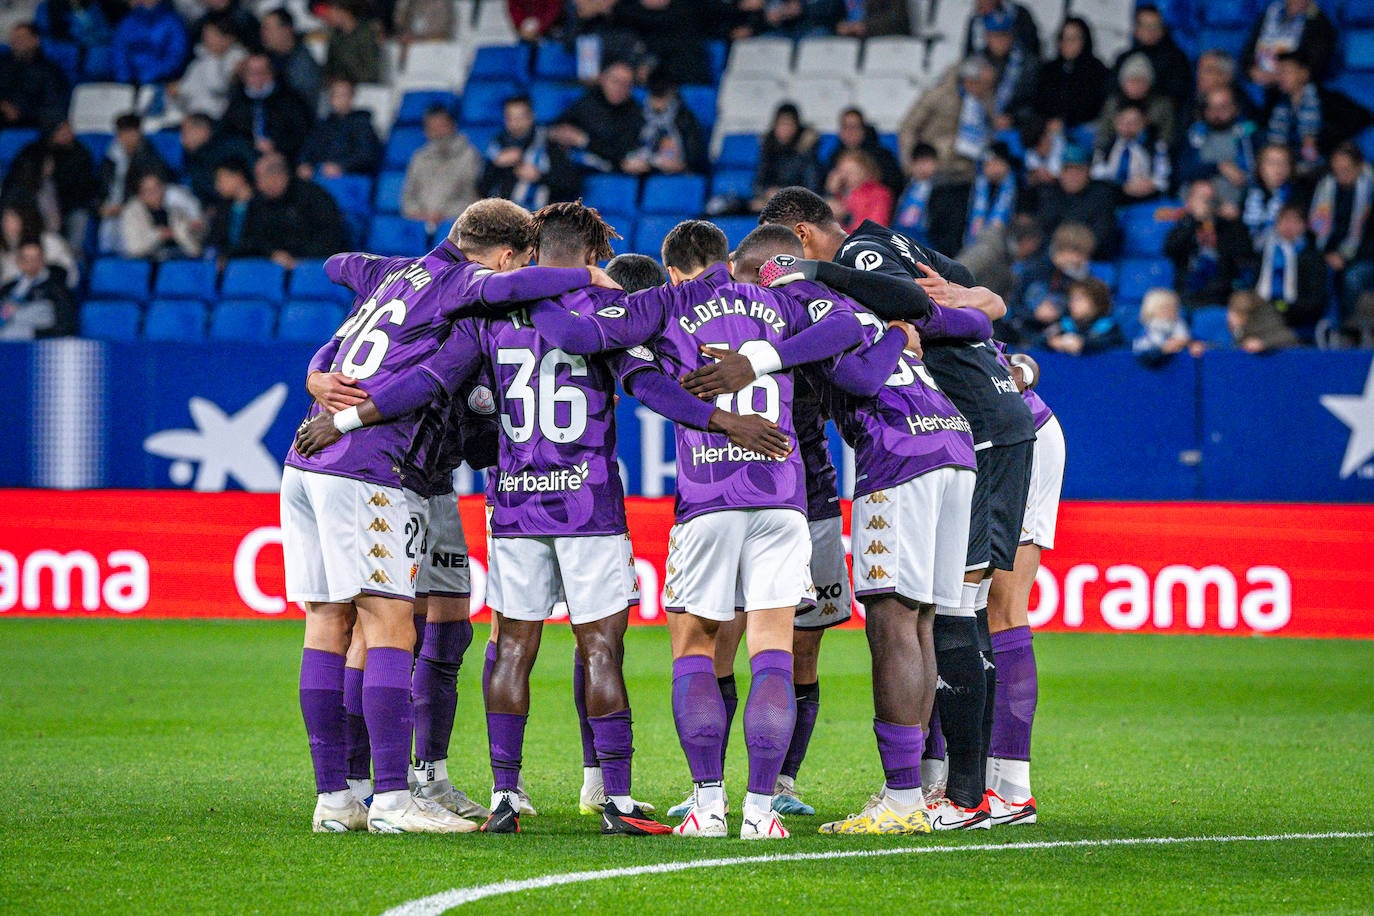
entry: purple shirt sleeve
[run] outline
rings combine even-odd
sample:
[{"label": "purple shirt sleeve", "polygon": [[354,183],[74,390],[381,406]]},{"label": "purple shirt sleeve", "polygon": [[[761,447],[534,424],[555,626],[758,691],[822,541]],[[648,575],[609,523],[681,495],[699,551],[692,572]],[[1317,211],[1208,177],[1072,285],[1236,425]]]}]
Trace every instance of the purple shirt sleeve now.
[{"label": "purple shirt sleeve", "polygon": [[334,358],[342,341],[338,336],[334,336],[317,351],[312,358],[308,367],[307,374],[315,372],[327,372],[331,367]]},{"label": "purple shirt sleeve", "polygon": [[854,352],[844,354],[836,360],[830,379],[838,387],[856,396],[873,397],[877,395],[889,377],[893,374],[906,342],[904,334],[895,331],[884,334],[877,343]]},{"label": "purple shirt sleeve", "polygon": [[388,383],[371,392],[371,398],[384,419],[394,419],[425,406],[446,390],[450,392],[456,391],[463,381],[480,367],[482,358],[477,331],[471,327],[472,322],[463,322],[455,325],[444,345],[425,362],[401,373]]},{"label": "purple shirt sleeve", "polygon": [[587,286],[591,280],[587,268],[564,268],[530,267],[504,273],[485,273],[476,278],[470,290],[483,304],[499,304],[530,301],[552,298]]},{"label": "purple shirt sleeve", "polygon": [[650,340],[662,329],[664,310],[660,299],[642,294],[599,301],[584,290],[550,301],[540,302],[531,309],[530,314],[542,336],[566,352],[583,355],[638,346]]},{"label": "purple shirt sleeve", "polygon": [[933,339],[955,339],[984,340],[991,338],[993,331],[991,322],[983,312],[972,308],[951,308],[935,305],[932,313],[929,317],[916,322],[916,326],[923,338]]},{"label": "purple shirt sleeve", "polygon": [[369,294],[374,290],[393,263],[406,260],[397,258],[383,258],[376,255],[361,253],[341,253],[331,256],[325,263],[324,268],[327,276],[333,283],[344,286],[361,295]]},{"label": "purple shirt sleeve", "polygon": [[540,335],[569,354],[588,355],[604,350],[604,337],[595,322],[584,319],[567,308],[561,301],[543,300],[531,307],[529,313]]},{"label": "purple shirt sleeve", "polygon": [[699,430],[707,430],[711,416],[716,408],[712,403],[704,401],[687,393],[678,382],[670,378],[657,368],[646,366],[625,379],[626,390],[639,401],[653,411],[675,423]]}]

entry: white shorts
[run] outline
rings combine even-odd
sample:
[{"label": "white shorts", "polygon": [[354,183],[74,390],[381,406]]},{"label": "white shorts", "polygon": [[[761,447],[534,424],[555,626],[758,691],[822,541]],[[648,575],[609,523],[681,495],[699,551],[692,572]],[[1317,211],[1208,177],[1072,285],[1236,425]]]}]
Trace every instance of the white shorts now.
[{"label": "white shorts", "polygon": [[805,515],[796,509],[723,510],[700,515],[671,528],[663,601],[665,611],[689,613],[702,618],[724,622],[732,620],[737,607],[745,612],[810,604],[816,599],[810,571],[811,543]]},{"label": "white shorts", "polygon": [[941,468],[891,488],[854,499],[851,544],[855,593],[860,598],[895,594],[914,602],[959,606],[964,575],[974,486],[977,474],[970,470],[949,467]]},{"label": "white shorts", "polygon": [[408,528],[408,554],[419,565],[416,581],[416,596],[469,597],[471,592],[468,550],[455,495],[451,493],[425,498],[405,490],[411,518],[419,527],[418,546],[413,546]]},{"label": "white shorts", "polygon": [[548,619],[559,601],[566,601],[570,622],[575,625],[594,622],[618,613],[639,602],[639,589],[629,534],[575,537],[492,537],[489,559],[488,604],[504,616],[518,620],[539,621]]},{"label": "white shorts", "polygon": [[406,552],[409,515],[407,501],[401,489],[315,472],[306,472],[288,465],[284,471],[280,497],[287,599],[294,602],[343,602],[363,593],[413,600],[416,569]]},{"label": "white shorts", "polygon": [[1066,460],[1066,446],[1062,427],[1053,415],[1038,431],[1034,445],[1027,505],[1020,538],[1020,545],[1034,544],[1044,549],[1053,549]]},{"label": "white shorts", "polygon": [[852,595],[842,531],[842,519],[838,517],[808,522],[811,541],[810,571],[816,592],[814,606],[797,612],[793,626],[798,629],[822,629],[845,622],[852,615]]}]

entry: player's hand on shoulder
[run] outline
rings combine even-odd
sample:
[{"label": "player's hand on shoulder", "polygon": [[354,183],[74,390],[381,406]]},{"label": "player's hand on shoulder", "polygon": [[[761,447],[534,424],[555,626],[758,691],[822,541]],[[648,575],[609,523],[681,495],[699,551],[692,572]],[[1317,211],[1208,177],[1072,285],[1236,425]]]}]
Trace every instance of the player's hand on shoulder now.
[{"label": "player's hand on shoulder", "polygon": [[816,275],[817,262],[809,259],[800,259],[790,255],[778,255],[763,264],[759,269],[760,285],[765,287],[774,288],[802,280],[814,280]]},{"label": "player's hand on shoulder", "polygon": [[759,415],[753,414],[743,416],[717,409],[712,414],[710,426],[713,431],[725,433],[733,444],[777,460],[785,459],[791,452],[793,447],[790,438],[778,428],[776,424]]},{"label": "player's hand on shoulder", "polygon": [[368,395],[358,384],[357,380],[339,372],[312,372],[307,379],[307,389],[311,395],[327,413],[331,414],[348,408],[357,406],[367,399]]},{"label": "player's hand on shoulder", "polygon": [[623,288],[607,274],[605,270],[598,266],[593,265],[588,268],[591,280],[590,286],[607,289],[616,290],[622,290]]},{"label": "player's hand on shoulder", "polygon": [[333,417],[329,414],[322,413],[298,428],[295,440],[295,449],[303,457],[308,458],[337,441],[343,434],[336,428]]},{"label": "player's hand on shoulder", "polygon": [[712,400],[721,395],[737,392],[755,381],[757,377],[753,365],[747,357],[736,351],[714,348],[703,345],[700,349],[703,354],[717,361],[712,364],[695,370],[684,377],[681,382],[685,390],[703,400]]}]

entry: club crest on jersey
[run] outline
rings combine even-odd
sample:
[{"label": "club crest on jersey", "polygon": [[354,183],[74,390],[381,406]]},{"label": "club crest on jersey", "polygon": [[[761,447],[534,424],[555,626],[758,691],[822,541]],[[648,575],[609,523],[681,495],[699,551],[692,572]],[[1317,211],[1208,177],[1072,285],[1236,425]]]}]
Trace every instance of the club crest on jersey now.
[{"label": "club crest on jersey", "polygon": [[467,399],[468,408],[479,415],[493,415],[496,410],[493,392],[486,385],[478,385],[472,389]]},{"label": "club crest on jersey", "polygon": [[813,322],[818,322],[829,313],[834,307],[834,302],[828,299],[817,299],[808,303],[808,311]]},{"label": "club crest on jersey", "polygon": [[624,351],[630,356],[645,362],[653,362],[655,358],[654,352],[647,347],[642,345],[637,345]]},{"label": "club crest on jersey", "polygon": [[884,262],[882,255],[875,251],[862,251],[856,258],[855,265],[859,270],[871,271],[881,267]]}]

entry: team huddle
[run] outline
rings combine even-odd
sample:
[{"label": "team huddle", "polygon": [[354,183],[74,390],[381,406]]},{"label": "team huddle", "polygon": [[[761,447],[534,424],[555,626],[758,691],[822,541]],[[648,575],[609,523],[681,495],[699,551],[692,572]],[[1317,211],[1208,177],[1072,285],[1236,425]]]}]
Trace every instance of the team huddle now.
[{"label": "team huddle", "polygon": [[[1026,611],[1042,548],[1052,547],[1064,460],[1063,431],[1032,388],[1039,368],[1027,357],[1006,358],[991,329],[1006,307],[960,264],[869,221],[847,236],[822,198],[800,187],[778,191],[734,252],[714,224],[688,219],[667,234],[660,263],[638,254],[610,258],[614,230],[581,203],[552,204],[532,214],[504,199],[473,203],[440,246],[419,259],[336,254],[326,270],[357,297],[351,315],[311,361],[307,385],[315,401],[287,460],[281,497],[288,598],[307,608],[299,694],[317,781],[315,831],[516,833],[534,811],[520,771],[532,672],[545,619],[564,601],[576,640],[573,687],[583,743],[582,813],[600,815],[603,834],[727,837],[729,807],[723,780],[726,740],[739,702],[732,673],[739,643],[746,643],[752,677],[742,716],[749,769],[738,836],[747,839],[786,839],[785,815],[813,816],[796,783],[818,715],[821,636],[862,602],[872,662],[874,728],[884,782],[858,813],[819,826],[828,834],[915,834],[1036,821],[1029,771],[1030,734],[1038,687]],[[694,787],[663,823],[631,793],[632,717],[621,665],[629,610],[640,599],[616,454],[616,386],[674,424],[678,481],[663,596],[672,648],[672,713]],[[482,680],[493,782],[489,808],[456,789],[446,773],[458,670],[472,639],[466,546],[450,476],[461,462],[488,472],[488,604],[494,611]],[[827,420],[855,452],[850,585]]]}]

